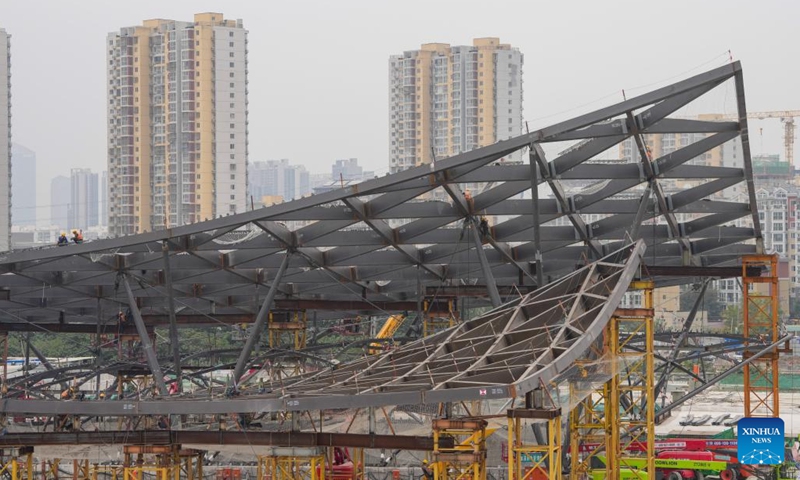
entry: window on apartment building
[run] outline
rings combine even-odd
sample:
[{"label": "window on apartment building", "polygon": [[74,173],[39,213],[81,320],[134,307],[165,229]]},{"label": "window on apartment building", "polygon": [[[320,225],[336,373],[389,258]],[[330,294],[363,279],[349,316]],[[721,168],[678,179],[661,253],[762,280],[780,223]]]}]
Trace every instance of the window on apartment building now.
[{"label": "window on apartment building", "polygon": [[231,77],[229,78],[234,78],[234,72],[230,72],[229,76]]},{"label": "window on apartment building", "polygon": [[231,174],[230,177],[231,180],[235,180],[235,174]]},{"label": "window on apartment building", "polygon": [[[236,171],[236,164],[231,164],[229,165],[230,171]],[[232,153],[231,155],[231,159],[233,159],[234,155]]]},{"label": "window on apartment building", "polygon": [[231,123],[230,126],[231,129],[235,128],[235,124]]},{"label": "window on apartment building", "polygon": [[230,118],[233,119],[235,118],[235,113],[230,113]]},{"label": "window on apartment building", "polygon": [[234,42],[229,42],[229,47],[234,47]]},{"label": "window on apartment building", "polygon": [[235,139],[235,134],[233,133],[230,134],[230,139]]},{"label": "window on apartment building", "polygon": [[196,61],[196,67],[199,67],[200,66],[200,62],[198,61]]},{"label": "window on apartment building", "polygon": [[234,68],[234,62],[230,62],[229,66],[230,68]]},{"label": "window on apartment building", "polygon": [[235,185],[233,184],[230,185],[231,190],[234,190],[235,189]]},{"label": "window on apartment building", "polygon": [[230,52],[229,55],[232,59],[234,56],[234,52]]},{"label": "window on apartment building", "polygon": [[235,149],[235,145],[234,144],[230,144],[230,148],[231,150]]},{"label": "window on apartment building", "polygon": [[235,195],[231,195],[230,198],[231,200],[235,200]]},{"label": "window on apartment building", "polygon": [[229,31],[229,37],[233,37],[234,36],[234,32],[233,31]]},{"label": "window on apartment building", "polygon": [[234,83],[230,83],[230,87],[233,88],[234,88]]}]

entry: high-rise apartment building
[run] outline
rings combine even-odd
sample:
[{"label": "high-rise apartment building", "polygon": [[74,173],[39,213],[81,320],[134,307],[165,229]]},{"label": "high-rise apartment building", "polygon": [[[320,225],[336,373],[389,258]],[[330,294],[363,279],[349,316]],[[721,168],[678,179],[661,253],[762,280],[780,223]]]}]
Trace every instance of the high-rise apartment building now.
[{"label": "high-rise apartment building", "polygon": [[332,178],[335,179],[348,181],[351,180],[360,180],[363,176],[363,167],[359,166],[357,158],[351,158],[347,159],[337,159],[332,166]]},{"label": "high-rise apartment building", "polygon": [[99,197],[99,226],[108,227],[108,173],[106,169],[100,173],[100,182],[98,195]]},{"label": "high-rise apartment building", "polygon": [[107,37],[108,71],[108,130],[109,232],[111,236],[125,235],[190,223],[245,210],[247,181],[247,33],[240,20],[226,20],[221,13],[200,13],[190,22],[156,19],[144,21],[143,26],[125,27]]},{"label": "high-rise apartment building", "polygon": [[0,251],[6,251],[10,249],[11,241],[11,207],[12,203],[11,192],[12,177],[11,164],[11,96],[10,87],[11,69],[10,37],[4,29],[0,28]]},{"label": "high-rise apartment building", "polygon": [[70,202],[68,208],[69,226],[73,229],[83,229],[99,225],[99,214],[98,177],[98,173],[92,173],[90,169],[86,169],[77,168],[71,170],[70,183]]},{"label": "high-rise apartment building", "polygon": [[250,182],[249,193],[256,201],[266,196],[272,197],[279,196],[285,201],[300,198],[311,193],[310,177],[308,172],[303,165],[290,165],[288,159],[257,161],[249,164],[249,176]]},{"label": "high-rise apartment building", "polygon": [[[425,44],[419,49],[391,56],[389,60],[389,111],[390,169],[392,173],[484,146],[521,134],[523,130],[523,87],[522,78],[523,54],[517,49],[501,43],[498,38],[481,38],[473,40],[473,46],[452,46],[439,43]],[[521,161],[522,152],[515,152],[507,160]]]},{"label": "high-rise apartment building", "polygon": [[65,176],[56,176],[51,180],[50,195],[50,216],[48,224],[55,227],[66,230],[69,226],[69,207],[71,200],[71,179]]},{"label": "high-rise apartment building", "polygon": [[36,153],[21,145],[14,143],[11,149],[12,176],[13,180],[11,188],[12,196],[11,218],[13,226],[36,226]]}]

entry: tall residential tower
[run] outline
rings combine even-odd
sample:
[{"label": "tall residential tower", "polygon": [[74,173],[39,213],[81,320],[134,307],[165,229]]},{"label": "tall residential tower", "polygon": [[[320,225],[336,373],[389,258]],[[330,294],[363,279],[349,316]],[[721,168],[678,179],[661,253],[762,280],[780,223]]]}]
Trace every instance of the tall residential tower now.
[{"label": "tall residential tower", "polygon": [[10,44],[10,37],[4,29],[0,28],[0,251],[6,251],[10,249],[11,229],[11,185],[12,181],[11,168],[11,105],[10,80],[11,76],[10,65],[11,61]]},{"label": "tall residential tower", "polygon": [[35,226],[37,218],[36,199],[36,156],[35,152],[21,145],[14,143],[11,148],[12,156],[12,176],[13,180],[11,189],[12,195],[12,226]]},{"label": "tall residential tower", "polygon": [[[521,134],[523,126],[522,102],[523,98],[522,70],[523,56],[519,50],[506,44],[501,44],[498,38],[481,38],[473,40],[473,46],[453,46],[437,43],[425,44],[419,49],[392,56],[389,60],[389,81],[390,169],[392,173],[484,146]],[[521,151],[510,156],[509,160],[521,160]]]},{"label": "tall residential tower", "polygon": [[108,153],[109,231],[110,236],[126,235],[191,223],[245,210],[247,177],[247,33],[240,20],[226,20],[221,13],[196,14],[192,23],[161,19],[147,20],[140,26],[123,28],[107,37],[108,69]]}]

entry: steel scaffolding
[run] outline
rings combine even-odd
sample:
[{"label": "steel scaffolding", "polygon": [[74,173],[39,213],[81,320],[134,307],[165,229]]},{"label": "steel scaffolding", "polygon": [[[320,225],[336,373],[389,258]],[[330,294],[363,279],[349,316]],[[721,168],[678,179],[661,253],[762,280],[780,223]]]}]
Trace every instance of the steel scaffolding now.
[{"label": "steel scaffolding", "polygon": [[[652,394],[654,390],[653,315],[653,295],[654,283],[650,281],[633,281],[630,286],[630,290],[642,290],[643,308],[617,309],[608,326],[608,337],[610,345],[612,375],[606,409],[607,421],[611,428],[607,444],[608,478],[615,479],[628,472],[639,479],[655,479],[655,399]],[[638,468],[622,454],[635,443],[640,445],[646,458],[646,465],[643,471]],[[625,348],[644,336],[644,352],[632,351]]]},{"label": "steel scaffolding", "polygon": [[[747,346],[750,338],[765,338],[776,343],[779,339],[778,316],[779,312],[778,297],[779,293],[778,262],[777,255],[750,255],[742,257],[743,317],[743,336]],[[778,347],[745,365],[743,371],[744,393],[744,413],[746,417],[779,417],[779,351]],[[756,267],[761,271],[759,276],[750,275],[752,271],[749,267]],[[755,352],[746,349],[743,356],[747,358]]]},{"label": "steel scaffolding", "polygon": [[[432,454],[433,461],[432,465],[435,480],[486,480],[486,433],[487,421],[479,419],[436,419],[432,421],[434,448]],[[445,443],[441,441],[445,438],[452,439],[452,443]]]}]

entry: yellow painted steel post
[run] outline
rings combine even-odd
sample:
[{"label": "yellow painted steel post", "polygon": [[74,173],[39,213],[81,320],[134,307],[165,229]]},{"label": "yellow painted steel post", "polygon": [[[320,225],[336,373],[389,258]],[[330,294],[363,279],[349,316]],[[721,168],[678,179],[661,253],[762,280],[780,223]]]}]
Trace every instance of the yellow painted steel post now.
[{"label": "yellow painted steel post", "polygon": [[[778,319],[779,321],[779,280],[777,255],[749,255],[742,258],[743,316],[743,335],[744,339],[756,337],[775,342],[779,339]],[[778,417],[780,412],[779,405],[779,350],[777,347],[772,351],[744,366],[744,412],[746,417]],[[749,276],[750,268],[759,268],[758,276]],[[758,285],[765,285],[767,292],[758,291]]]},{"label": "yellow painted steel post", "polygon": [[608,393],[607,400],[604,410],[606,421],[606,479],[619,479],[620,477],[617,459],[619,455],[620,436],[619,427],[619,411],[620,407],[619,394],[619,367],[618,363],[619,351],[619,324],[617,316],[612,316],[607,327],[611,365],[611,379],[607,382],[606,387]]},{"label": "yellow painted steel post", "polygon": [[[645,377],[646,385],[646,389],[644,393],[646,403],[647,441],[647,467],[648,479],[656,479],[655,458],[655,405],[656,399],[652,397],[655,389],[654,380],[654,312],[644,318],[645,323],[646,347],[645,351],[646,359],[646,373]],[[650,281],[643,287],[644,306],[646,310],[653,312],[654,306],[653,298],[654,282]]]},{"label": "yellow painted steel post", "polygon": [[515,431],[514,418],[508,417],[507,452],[507,458],[508,474],[509,480],[514,480],[515,470],[514,448],[516,439],[515,438]]},{"label": "yellow painted steel post", "polygon": [[11,462],[12,462],[12,465],[11,480],[20,480],[19,476],[19,472],[18,463],[16,458],[13,458]]}]

